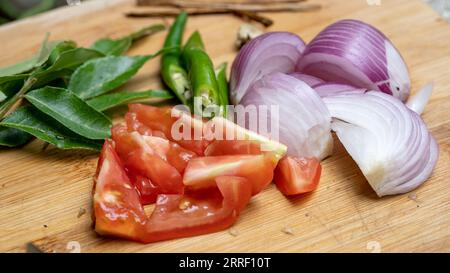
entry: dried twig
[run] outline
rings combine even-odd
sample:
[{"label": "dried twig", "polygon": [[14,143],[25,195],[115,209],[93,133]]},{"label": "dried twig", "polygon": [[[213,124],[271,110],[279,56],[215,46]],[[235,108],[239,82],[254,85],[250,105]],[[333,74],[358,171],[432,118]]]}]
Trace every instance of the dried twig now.
[{"label": "dried twig", "polygon": [[[228,4],[237,4],[235,3],[242,4],[250,3],[254,4],[283,3],[294,3],[303,2],[307,0],[252,0],[247,2],[237,1],[233,1],[227,0],[229,1],[221,1],[221,3]],[[185,1],[179,0],[137,0],[137,4],[141,6],[147,6],[151,5],[156,6],[156,5],[163,6],[167,6],[169,2],[170,3],[178,2],[178,3],[182,2],[186,3],[188,1],[184,0]],[[205,0],[207,1],[195,1],[196,3],[209,4],[210,4],[210,0]]]},{"label": "dried twig", "polygon": [[[278,2],[256,3],[252,2],[240,3],[214,2],[189,2],[182,0],[172,0],[156,5],[159,6],[174,7],[184,9],[190,9],[223,10],[237,10],[242,11],[265,12],[294,11],[305,11],[316,10],[320,8],[320,5],[316,4],[312,4],[297,2]],[[151,1],[149,5],[154,5]]]},{"label": "dried twig", "polygon": [[248,11],[241,11],[237,10],[233,12],[236,16],[243,17],[241,18],[252,20],[260,23],[266,27],[268,27],[272,25],[273,24],[273,20],[267,17],[261,15],[257,13]]}]

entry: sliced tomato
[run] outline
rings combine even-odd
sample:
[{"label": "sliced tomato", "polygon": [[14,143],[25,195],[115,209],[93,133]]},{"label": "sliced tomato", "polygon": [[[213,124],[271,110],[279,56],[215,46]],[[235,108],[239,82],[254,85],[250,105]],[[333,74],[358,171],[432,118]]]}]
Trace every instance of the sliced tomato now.
[{"label": "sliced tomato", "polygon": [[138,194],[126,174],[121,162],[114,149],[112,141],[106,140],[104,144],[99,160],[94,188],[95,191],[93,201],[95,224],[95,230],[100,234],[107,235],[111,235],[134,240],[140,240],[143,228],[147,218],[140,202]]},{"label": "sliced tomato", "polygon": [[274,181],[281,192],[286,195],[294,195],[309,192],[314,190],[317,188],[321,174],[321,168],[320,161],[315,158],[299,158],[287,156],[280,160],[275,170]]},{"label": "sliced tomato", "polygon": [[[129,107],[130,112],[135,114],[136,120],[152,130],[161,132],[170,140],[177,143],[184,148],[194,152],[198,155],[203,155],[204,150],[209,143],[203,136],[202,132],[203,128],[203,121],[199,119],[196,119],[180,112],[177,112],[181,118],[172,116],[172,108],[164,107],[156,107],[139,104],[130,104]],[[185,128],[186,132],[183,131],[182,134],[176,136],[172,134],[172,130],[178,133],[177,129],[181,129]],[[195,133],[196,127],[198,133]]]},{"label": "sliced tomato", "polygon": [[157,197],[162,191],[159,187],[148,178],[140,175],[136,175],[138,176],[131,176],[130,178],[133,183],[138,191],[140,199],[142,205],[146,205],[155,203]]},{"label": "sliced tomato", "polygon": [[207,146],[204,152],[205,156],[211,156],[232,155],[257,155],[262,154],[260,143],[250,140],[215,140]]},{"label": "sliced tomato", "polygon": [[[207,139],[219,141],[219,140],[226,141],[232,141],[228,143],[222,142],[227,145],[227,150],[231,152],[237,152],[245,148],[253,154],[257,149],[265,153],[272,153],[277,161],[286,154],[287,150],[286,146],[278,142],[256,133],[240,126],[231,121],[221,117],[215,117],[205,125],[204,136]],[[241,146],[238,149],[237,146]]]},{"label": "sliced tomato", "polygon": [[130,112],[129,112],[125,114],[125,119],[127,127],[129,132],[137,131],[138,132],[142,135],[150,136],[154,136],[162,138],[167,139],[163,132],[157,130],[153,130],[149,127],[140,122],[137,118],[137,117],[136,113]]},{"label": "sliced tomato", "polygon": [[116,144],[116,151],[125,163],[125,165],[129,171],[136,175],[140,175],[148,178],[160,188],[162,193],[182,193],[183,189],[182,176],[178,170],[164,159],[167,147],[166,148],[156,145],[149,145],[146,140],[146,138],[150,138],[155,141],[168,141],[160,138],[157,140],[148,136],[143,136],[136,132],[128,132],[125,126],[121,125],[115,125],[112,129],[112,137]]},{"label": "sliced tomato", "polygon": [[176,238],[192,236],[219,231],[227,228],[235,222],[241,211],[248,203],[251,197],[251,185],[246,179],[238,177],[223,176],[215,179],[217,187],[202,191],[189,192],[184,195],[159,195],[155,208],[146,225],[146,234],[139,239],[146,243]]},{"label": "sliced tomato", "polygon": [[252,184],[252,193],[255,194],[259,192],[267,186],[272,180],[275,166],[271,157],[264,155],[235,155],[233,156],[221,156],[199,157],[193,159],[188,162],[183,178],[183,182],[185,186],[191,189],[198,189],[212,187],[216,186],[215,178],[219,176],[237,176],[245,178]]}]

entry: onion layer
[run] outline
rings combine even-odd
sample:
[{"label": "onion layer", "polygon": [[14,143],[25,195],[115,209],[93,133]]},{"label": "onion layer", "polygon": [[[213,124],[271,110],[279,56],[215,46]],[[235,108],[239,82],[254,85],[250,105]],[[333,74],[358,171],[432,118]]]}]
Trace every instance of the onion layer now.
[{"label": "onion layer", "polygon": [[337,95],[352,93],[363,93],[368,90],[360,88],[358,88],[345,84],[331,83],[322,83],[312,86],[314,90],[318,93],[320,97],[336,96]]},{"label": "onion layer", "polygon": [[230,84],[230,97],[233,104],[237,105],[245,94],[252,83],[261,78],[263,76],[275,72],[289,73],[294,71],[297,62],[305,47],[303,40],[295,34],[287,32],[270,32],[259,36],[247,43],[240,51],[233,63],[231,71]]},{"label": "onion layer", "polygon": [[[278,122],[279,141],[288,146],[288,155],[299,157],[315,157],[321,160],[332,153],[332,140],[330,124],[331,120],[330,114],[322,100],[312,88],[302,81],[294,77],[280,73],[275,73],[263,77],[252,85],[241,101],[241,105],[248,106],[253,105],[257,107],[262,105],[269,106],[273,105],[278,106],[278,111],[274,111],[271,107],[267,113],[259,113],[258,117],[261,121],[265,119]],[[256,131],[263,134],[258,126]],[[271,129],[277,129],[272,126]],[[255,128],[248,128],[252,130]]]},{"label": "onion layer", "polygon": [[357,164],[376,193],[380,196],[404,193],[412,190],[419,186],[430,176],[438,158],[438,147],[436,142],[428,131],[426,126],[418,114],[410,110],[402,103],[393,97],[380,92],[370,91],[364,94],[355,93],[323,98],[333,118],[332,127],[340,140]]},{"label": "onion layer", "polygon": [[302,56],[297,64],[296,71],[315,76],[329,82],[334,82],[348,84],[356,87],[380,91],[391,95],[405,102],[410,94],[410,80],[406,64],[398,51],[383,33],[371,26],[363,22],[355,20],[341,20],[327,27],[321,32],[307,45]]}]

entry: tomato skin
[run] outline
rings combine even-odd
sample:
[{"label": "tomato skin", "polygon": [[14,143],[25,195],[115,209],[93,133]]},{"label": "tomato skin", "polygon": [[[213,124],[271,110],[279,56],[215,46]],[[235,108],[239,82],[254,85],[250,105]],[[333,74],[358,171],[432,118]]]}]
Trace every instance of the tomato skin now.
[{"label": "tomato skin", "polygon": [[146,225],[146,234],[139,239],[143,242],[147,243],[164,240],[198,235],[215,232],[228,228],[235,222],[243,208],[247,205],[251,197],[251,185],[246,179],[238,177],[226,176],[216,178],[216,187],[202,192],[188,192],[185,196],[179,195],[159,195],[155,208]]},{"label": "tomato skin", "polygon": [[[181,120],[178,117],[172,116],[172,108],[166,107],[156,107],[140,104],[130,104],[129,109],[130,113],[134,113],[136,120],[152,130],[162,132],[168,139],[193,152],[199,155],[203,155],[205,149],[209,142],[202,136],[203,124],[202,120],[196,119],[178,111],[182,118]],[[189,139],[179,139],[172,136],[172,129],[176,123],[182,121],[183,118],[183,124],[190,124],[191,130],[186,132]],[[199,131],[199,135],[195,135],[194,131],[197,127]]]},{"label": "tomato skin", "polygon": [[215,177],[220,176],[236,176],[246,178],[252,185],[252,191],[253,195],[257,194],[269,184],[273,178],[273,171],[275,167],[272,157],[264,155],[236,155],[232,156],[219,156],[199,157],[195,158],[188,162],[183,178],[183,182],[186,187],[192,189],[198,189],[212,187],[216,186]]},{"label": "tomato skin", "polygon": [[142,206],[140,203],[138,194],[128,178],[120,160],[113,147],[113,142],[106,139],[99,159],[98,170],[94,182],[93,214],[95,221],[95,229],[97,233],[104,235],[110,235],[138,241],[142,233],[142,228],[146,221],[146,216]]},{"label": "tomato skin", "polygon": [[[178,170],[160,156],[165,152],[164,147],[158,147],[164,150],[156,150],[151,145],[147,145],[144,137],[136,132],[129,133],[126,127],[119,125],[115,125],[112,129],[112,137],[116,144],[116,150],[120,157],[125,163],[126,168],[135,175],[140,175],[148,178],[152,183],[156,184],[161,191],[161,193],[182,193],[184,188],[182,181],[182,177]],[[161,139],[163,141],[167,140]]]},{"label": "tomato skin", "polygon": [[299,158],[287,156],[281,159],[275,170],[274,181],[280,191],[285,195],[296,195],[313,191],[317,188],[321,174],[321,168],[320,161],[315,158]]}]

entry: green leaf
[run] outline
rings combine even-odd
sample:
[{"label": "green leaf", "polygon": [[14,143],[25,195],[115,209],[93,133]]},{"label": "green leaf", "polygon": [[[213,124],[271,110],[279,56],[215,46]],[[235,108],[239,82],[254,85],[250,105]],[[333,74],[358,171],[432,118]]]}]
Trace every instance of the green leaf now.
[{"label": "green leaf", "polygon": [[0,146],[12,147],[16,147],[25,145],[27,143],[32,139],[31,135],[23,131],[13,128],[11,128],[0,126]]},{"label": "green leaf", "polygon": [[20,75],[2,76],[0,76],[0,84],[3,84],[11,81],[22,80],[23,80],[29,77],[29,74],[20,74]]},{"label": "green leaf", "polygon": [[38,4],[30,8],[24,12],[20,14],[19,18],[24,18],[28,17],[47,11],[51,9],[55,6],[56,2],[56,0],[41,0]]},{"label": "green leaf", "polygon": [[39,51],[33,56],[29,59],[20,62],[10,66],[2,68],[0,68],[0,77],[14,75],[23,73],[28,72],[37,67],[45,63],[48,59],[52,50],[61,42],[48,42],[48,38],[49,34],[47,33]]},{"label": "green leaf", "polygon": [[42,74],[46,74],[50,73],[64,69],[73,69],[90,60],[98,58],[105,56],[96,50],[84,48],[75,48],[62,52],[52,65],[42,71],[39,71],[33,76],[38,77],[42,75]]},{"label": "green leaf", "polygon": [[71,92],[65,89],[50,87],[46,87],[31,91],[25,96],[28,101],[41,111],[55,119],[74,132],[89,139],[102,139],[110,137],[110,131],[111,121],[103,114],[97,111]]},{"label": "green leaf", "polygon": [[69,83],[68,89],[78,95],[80,98],[85,99],[91,98],[108,92],[120,86],[126,82],[137,73],[140,68],[154,56],[137,56],[133,57],[123,56],[110,56],[93,60],[87,62],[76,70],[73,74]]},{"label": "green leaf", "polygon": [[33,106],[25,106],[19,108],[7,117],[4,121],[0,123],[1,125],[9,127],[13,130],[22,130],[38,138],[54,145],[61,149],[81,149],[100,150],[101,146],[101,142],[87,139],[72,132],[57,122],[57,121],[41,112]]},{"label": "green leaf", "polygon": [[101,39],[95,42],[91,47],[91,48],[96,50],[104,54],[105,55],[110,55],[119,56],[123,54],[131,47],[132,43],[132,39],[129,37],[123,37],[125,38],[114,40],[115,39],[105,38]]},{"label": "green leaf", "polygon": [[48,61],[50,65],[54,64],[59,57],[60,59],[61,54],[69,50],[75,49],[77,46],[77,44],[73,41],[69,41],[71,40],[67,41],[63,41],[59,43],[54,47],[49,56]]},{"label": "green leaf", "polygon": [[24,83],[24,80],[20,79],[18,80],[14,80],[6,82],[2,84],[0,84],[0,106],[2,105],[5,100],[11,97],[20,90]]},{"label": "green leaf", "polygon": [[138,31],[131,34],[118,39],[104,38],[98,40],[90,47],[106,55],[110,55],[117,56],[123,55],[131,46],[133,42],[144,37],[155,33],[164,30],[165,26],[161,24],[155,24],[144,28]]},{"label": "green leaf", "polygon": [[98,111],[104,111],[117,106],[131,102],[148,99],[154,98],[165,99],[170,99],[174,97],[171,92],[164,90],[147,90],[149,91],[133,92],[121,92],[103,95],[94,98],[87,101],[88,104]]}]

